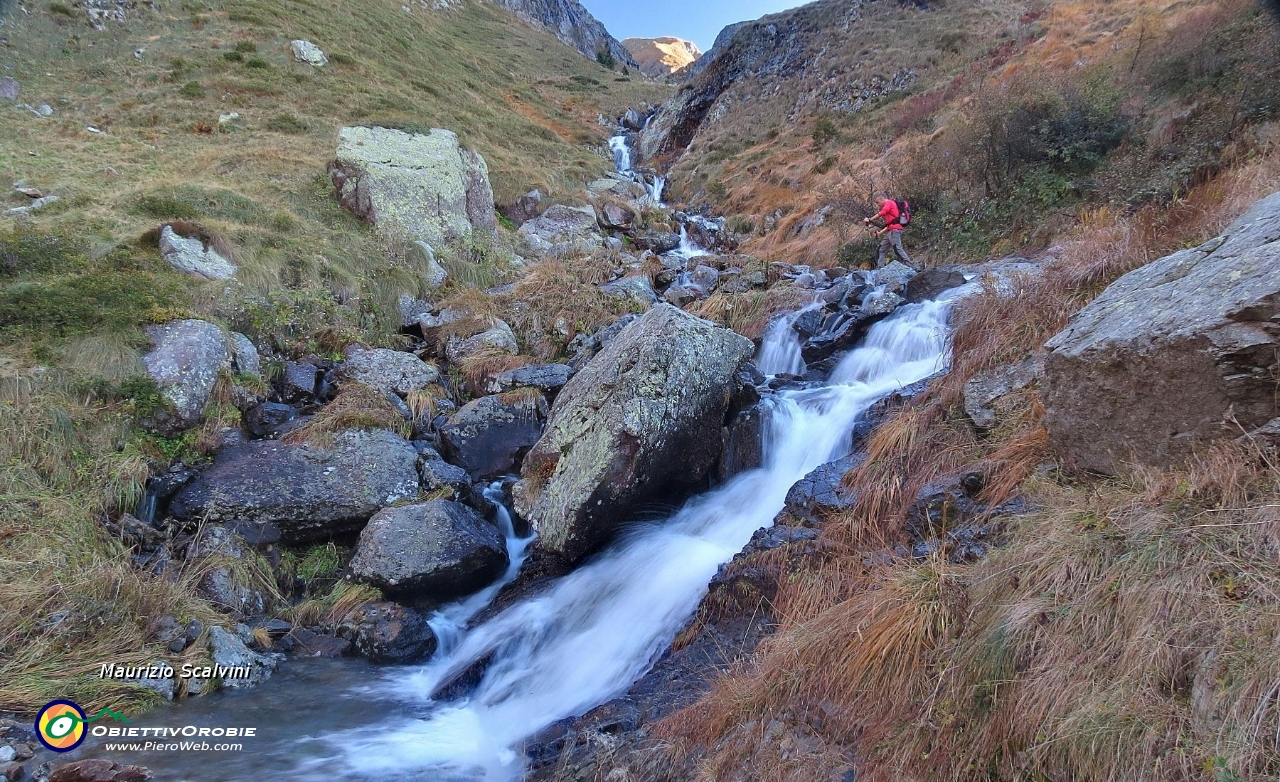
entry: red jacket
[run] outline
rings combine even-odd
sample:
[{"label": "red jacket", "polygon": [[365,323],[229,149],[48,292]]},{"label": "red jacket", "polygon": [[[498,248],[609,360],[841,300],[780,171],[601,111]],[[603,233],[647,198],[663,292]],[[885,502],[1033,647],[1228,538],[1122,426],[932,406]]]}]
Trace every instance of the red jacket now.
[{"label": "red jacket", "polygon": [[883,219],[890,230],[902,231],[904,228],[898,221],[900,217],[900,211],[896,203],[891,199],[887,199],[881,210],[875,217]]}]

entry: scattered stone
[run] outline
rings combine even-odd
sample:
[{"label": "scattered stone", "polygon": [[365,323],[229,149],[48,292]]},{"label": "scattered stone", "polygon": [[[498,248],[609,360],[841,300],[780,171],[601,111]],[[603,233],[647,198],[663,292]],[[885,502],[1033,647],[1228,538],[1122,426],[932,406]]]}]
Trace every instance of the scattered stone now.
[{"label": "scattered stone", "polygon": [[291,445],[273,441],[258,441],[218,454],[212,466],[185,487],[171,502],[171,514],[180,520],[191,522],[243,522],[255,526],[276,525],[287,542],[301,542],[357,529],[382,508],[418,495],[417,453],[409,443],[389,431],[340,432],[328,446],[305,444]]},{"label": "scattered stone", "polygon": [[19,82],[11,77],[0,77],[0,99],[6,99],[12,101],[16,101],[20,94],[20,86]]},{"label": "scattered stone", "polygon": [[964,385],[964,406],[966,413],[979,429],[991,429],[997,424],[997,412],[994,405],[1000,399],[1035,384],[1044,376],[1044,359],[1029,358],[1023,361],[1010,364],[974,376]]},{"label": "scattered stone", "polygon": [[54,767],[48,778],[48,782],[143,782],[152,778],[152,773],[144,767],[132,765],[122,765],[106,759],[87,759]]},{"label": "scattered stone", "polygon": [[527,457],[514,493],[518,512],[539,529],[541,547],[575,561],[610,540],[631,511],[650,499],[670,499],[703,484],[722,453],[721,433],[737,372],[755,350],[750,340],[667,305],[659,305],[626,329],[571,379],[557,397],[545,433]]},{"label": "scattered stone", "polygon": [[413,391],[423,389],[439,380],[440,374],[437,368],[411,353],[386,349],[357,349],[350,354],[337,373],[340,381],[358,382],[381,391],[391,391],[403,397]]},{"label": "scattered stone", "polygon": [[8,216],[21,216],[28,215],[60,200],[60,197],[56,195],[49,195],[33,200],[29,205],[21,207],[16,207],[6,210],[5,214]]},{"label": "scattered stone", "polygon": [[503,537],[495,527],[470,508],[457,502],[435,500],[427,503],[389,508],[376,515],[362,532],[349,568],[355,578],[375,586],[389,594],[418,595],[446,598],[473,593],[493,582],[507,569],[508,558]]},{"label": "scattered stone", "polygon": [[266,402],[248,409],[243,416],[244,423],[251,437],[255,439],[261,439],[278,432],[281,426],[296,419],[298,415],[296,408],[286,404]]},{"label": "scattered stone", "polygon": [[25,771],[24,767],[21,763],[9,761],[10,762],[0,762],[0,780],[7,782],[22,782],[25,776]]},{"label": "scattered stone", "polygon": [[292,361],[286,363],[280,382],[282,389],[281,395],[286,402],[294,404],[308,404],[315,398],[319,376],[319,369],[313,364]]},{"label": "scattered stone", "polygon": [[340,130],[337,160],[328,167],[343,206],[390,234],[400,234],[438,246],[476,233],[495,237],[497,229],[493,196],[486,163],[478,153],[461,148],[456,132],[435,128],[426,134],[412,134],[386,128],[348,127]]},{"label": "scattered stone", "polygon": [[457,337],[451,338],[446,345],[446,356],[451,363],[459,364],[478,354],[498,352],[516,356],[520,351],[514,333],[505,321],[497,320],[489,329],[465,339]]},{"label": "scattered stone", "polygon": [[485,390],[491,394],[498,394],[520,388],[535,388],[546,393],[554,393],[560,390],[568,381],[572,374],[572,368],[565,364],[544,364],[540,365],[531,365],[501,372],[488,379]]},{"label": "scattered stone", "polygon": [[422,266],[425,271],[424,281],[429,289],[440,289],[448,279],[448,272],[438,261],[431,245],[424,241],[419,240],[413,243],[410,252],[416,255],[416,259]]},{"label": "scattered stone", "polygon": [[161,389],[168,404],[167,408],[153,414],[147,423],[165,436],[174,436],[201,422],[219,373],[229,360],[229,342],[223,331],[213,324],[198,320],[183,320],[150,327],[145,331],[156,347],[143,358],[148,373]]},{"label": "scattered stone", "polygon": [[633,237],[637,248],[650,251],[660,255],[674,250],[679,247],[681,240],[679,235],[671,232],[658,231],[649,229],[638,233]]},{"label": "scattered stone", "polygon": [[908,283],[916,276],[917,272],[912,268],[899,261],[894,260],[874,272],[877,284],[885,286],[886,290],[892,293],[900,293],[905,291]]},{"label": "scattered stone", "polygon": [[316,67],[322,67],[330,62],[322,50],[312,42],[304,40],[293,40],[290,44],[290,50],[296,60],[308,63]]},{"label": "scattered stone", "polygon": [[589,206],[577,207],[558,204],[552,206],[539,216],[524,223],[519,229],[519,233],[526,247],[536,254],[551,256],[562,256],[588,253],[602,246],[603,237],[599,230],[595,209]]},{"label": "scattered stone", "polygon": [[235,277],[237,265],[217,252],[199,237],[184,237],[177,234],[170,225],[164,225],[161,230],[159,245],[162,257],[176,270],[209,280],[226,280]]},{"label": "scattered stone", "polygon": [[221,683],[224,688],[239,689],[255,686],[268,679],[283,660],[283,656],[275,653],[263,654],[251,651],[239,637],[223,628],[215,626],[209,629],[209,644],[210,658],[214,665],[228,668],[241,667],[249,667],[249,676],[245,678],[224,677]]},{"label": "scattered stone", "polygon": [[437,641],[428,624],[426,617],[411,609],[390,602],[364,603],[352,611],[338,624],[337,636],[349,640],[358,655],[379,663],[413,663],[429,657],[436,649]]},{"label": "scattered stone", "polygon": [[470,402],[449,418],[440,433],[446,456],[466,469],[474,479],[491,478],[512,472],[518,465],[521,457],[539,439],[547,413],[546,401],[539,394],[533,399],[522,399],[505,402],[501,396],[485,396]]},{"label": "scattered stone", "polygon": [[462,467],[448,463],[436,453],[432,452],[419,460],[418,467],[423,492],[431,492],[446,489],[452,491],[455,499],[467,501],[473,498],[471,475]]},{"label": "scattered stone", "polygon": [[1255,432],[1262,437],[1279,416],[1275,382],[1280,370],[1280,192],[1259,201],[1220,236],[1194,249],[1184,250],[1141,267],[1120,278],[1073,318],[1065,330],[1049,341],[1044,392],[1045,422],[1056,443],[1081,468],[1113,475],[1127,459],[1163,468],[1181,461],[1209,442]]},{"label": "scattered stone", "polygon": [[286,647],[289,654],[294,657],[317,658],[334,658],[344,656],[352,649],[352,641],[314,632],[305,628],[293,628],[285,637],[281,646]]},{"label": "scattered stone", "polygon": [[599,290],[606,295],[628,299],[641,309],[648,309],[658,302],[658,297],[647,277],[643,276],[633,276],[620,279],[600,286]]}]

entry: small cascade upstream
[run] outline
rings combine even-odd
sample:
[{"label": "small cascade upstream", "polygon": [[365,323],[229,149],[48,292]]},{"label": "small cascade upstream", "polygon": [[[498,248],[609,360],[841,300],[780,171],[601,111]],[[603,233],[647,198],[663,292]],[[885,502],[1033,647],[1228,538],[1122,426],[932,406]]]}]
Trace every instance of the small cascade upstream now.
[{"label": "small cascade upstream", "polygon": [[801,343],[792,327],[803,313],[822,307],[820,303],[815,303],[804,308],[774,318],[765,331],[756,364],[759,370],[768,377],[782,374],[802,375],[806,368],[801,352]]}]

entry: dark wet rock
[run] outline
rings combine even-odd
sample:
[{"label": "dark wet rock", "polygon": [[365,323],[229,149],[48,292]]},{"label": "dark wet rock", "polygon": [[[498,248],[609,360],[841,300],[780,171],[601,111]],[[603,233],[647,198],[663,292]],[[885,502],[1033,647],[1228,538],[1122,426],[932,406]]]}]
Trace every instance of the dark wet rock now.
[{"label": "dark wet rock", "polygon": [[763,466],[764,448],[764,429],[766,425],[766,414],[760,407],[752,407],[736,414],[723,431],[724,443],[718,478],[722,483],[744,472]]},{"label": "dark wet rock", "polygon": [[803,359],[807,365],[816,363],[841,350],[851,348],[864,338],[873,324],[884,317],[858,309],[849,312],[832,331],[816,336],[804,342],[801,351]]},{"label": "dark wet rock", "polygon": [[55,766],[48,777],[48,782],[143,782],[152,778],[152,772],[141,766],[120,764],[107,759],[87,759]]},{"label": "dark wet rock", "polygon": [[174,436],[201,422],[221,370],[230,363],[230,344],[224,332],[213,324],[198,320],[185,320],[149,327],[146,333],[156,347],[143,358],[148,373],[161,389],[167,403],[166,409],[156,412],[147,424],[165,436]]},{"label": "dark wet rock", "polygon": [[410,353],[385,349],[355,349],[337,371],[337,380],[358,382],[381,391],[391,391],[403,397],[413,391],[423,389],[439,380],[440,374],[436,368]]},{"label": "dark wet rock", "polygon": [[648,229],[639,232],[633,237],[636,247],[641,250],[647,250],[657,254],[662,254],[675,250],[680,244],[680,235],[673,233]]},{"label": "dark wet rock", "polygon": [[1030,358],[1023,361],[1010,364],[974,376],[964,385],[964,406],[966,413],[979,429],[992,429],[997,423],[997,404],[1003,398],[1038,383],[1044,374],[1044,360],[1039,358]]},{"label": "dark wet rock", "polygon": [[435,500],[427,503],[389,508],[376,515],[362,532],[349,568],[355,578],[378,587],[388,594],[409,595],[427,595],[444,598],[472,593],[493,582],[505,571],[508,561],[504,538],[496,528],[467,506],[445,500]]},{"label": "dark wet rock", "polygon": [[867,297],[860,308],[865,315],[872,317],[883,317],[893,313],[898,307],[905,303],[904,299],[895,293],[887,292]]},{"label": "dark wet rock", "polygon": [[527,457],[515,495],[519,515],[538,525],[541,546],[576,560],[611,539],[628,513],[649,501],[669,498],[704,484],[722,449],[721,432],[738,372],[754,351],[754,345],[744,337],[666,305],[657,306],[608,345],[606,349],[574,376],[557,397],[545,433]]},{"label": "dark wet rock", "polygon": [[390,602],[364,603],[352,611],[338,624],[337,636],[351,641],[355,653],[372,661],[384,663],[412,663],[428,658],[435,650],[437,641],[427,622],[427,617],[412,609]]},{"label": "dark wet rock", "polygon": [[336,435],[329,446],[259,441],[220,453],[212,466],[184,488],[173,501],[171,511],[177,519],[193,523],[231,521],[277,526],[287,542],[305,541],[359,528],[381,508],[418,494],[417,452],[404,440],[387,431],[347,432]]},{"label": "dark wet rock", "polygon": [[297,418],[298,414],[297,409],[289,405],[278,403],[267,402],[252,407],[244,413],[243,422],[251,437],[255,439],[261,439],[276,433],[281,426]]},{"label": "dark wet rock", "polygon": [[466,469],[446,462],[436,453],[433,458],[425,455],[419,461],[418,467],[423,492],[446,490],[452,491],[455,499],[470,503],[475,500],[472,485],[472,478]]},{"label": "dark wet rock", "polygon": [[825,514],[847,510],[852,507],[857,498],[857,494],[843,485],[843,478],[846,473],[866,462],[866,454],[856,453],[839,460],[822,465],[804,477],[789,490],[786,500],[786,508],[800,518],[812,522],[818,521]]},{"label": "dark wet rock", "polygon": [[966,274],[958,267],[938,267],[924,270],[909,280],[903,294],[908,303],[917,303],[938,298],[942,293],[966,284]]},{"label": "dark wet rock", "polygon": [[803,339],[809,339],[824,332],[827,318],[825,312],[810,309],[800,314],[793,323],[792,328]]},{"label": "dark wet rock", "polygon": [[277,644],[286,651],[291,658],[332,658],[345,656],[351,649],[353,643],[349,640],[315,632],[305,628],[294,628]]},{"label": "dark wet rock", "polygon": [[908,284],[917,274],[914,269],[899,261],[894,260],[875,271],[875,280],[878,285],[882,285],[890,293],[901,293],[905,291]]},{"label": "dark wet rock", "polygon": [[314,364],[295,362],[286,362],[284,370],[278,382],[280,395],[283,402],[293,404],[308,404],[314,401],[316,395],[319,376],[319,370]]},{"label": "dark wet rock", "polygon": [[441,439],[445,454],[450,460],[466,469],[476,479],[508,474],[515,470],[524,454],[540,438],[547,413],[546,401],[541,396],[505,401],[501,395],[482,397],[467,404],[452,416],[441,430]]},{"label": "dark wet rock", "polygon": [[486,391],[491,394],[498,394],[520,388],[535,388],[546,393],[556,393],[568,382],[573,370],[567,364],[543,364],[522,367],[498,373],[489,379],[486,385]]},{"label": "dark wet rock", "polygon": [[1044,389],[1045,423],[1057,444],[1078,467],[1113,474],[1128,460],[1159,467],[1180,463],[1208,443],[1256,432],[1255,438],[1276,440],[1269,432],[1280,425],[1280,400],[1276,392],[1280,368],[1280,192],[1259,201],[1220,236],[1200,246],[1170,255],[1124,275],[1074,317],[1066,329],[1048,342]]},{"label": "dark wet rock", "polygon": [[214,665],[226,667],[249,667],[250,674],[248,678],[225,678],[221,684],[226,688],[237,689],[255,686],[268,679],[283,660],[283,656],[274,653],[262,654],[250,650],[239,637],[223,628],[214,626],[209,629],[209,646],[210,658]]}]

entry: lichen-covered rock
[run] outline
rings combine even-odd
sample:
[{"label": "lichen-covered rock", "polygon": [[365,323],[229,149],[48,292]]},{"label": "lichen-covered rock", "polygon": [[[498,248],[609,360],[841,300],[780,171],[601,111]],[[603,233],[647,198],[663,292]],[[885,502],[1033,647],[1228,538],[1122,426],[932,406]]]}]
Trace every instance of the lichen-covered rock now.
[{"label": "lichen-covered rock", "polygon": [[458,364],[480,353],[500,353],[510,355],[518,355],[519,349],[514,333],[508,324],[498,319],[487,330],[467,338],[454,337],[449,340],[446,346],[446,355],[450,362]]},{"label": "lichen-covered rock", "polygon": [[237,269],[236,265],[211,248],[200,237],[184,237],[177,234],[168,224],[161,229],[159,244],[162,257],[176,270],[209,280],[227,280],[235,276]]},{"label": "lichen-covered rock", "polygon": [[290,444],[274,441],[253,442],[218,454],[213,465],[181,490],[170,505],[174,517],[187,522],[238,522],[260,526],[272,524],[278,527],[284,540],[291,542],[305,541],[359,528],[382,508],[418,495],[417,451],[406,441],[387,431],[350,431],[337,434],[329,445]]},{"label": "lichen-covered rock", "polygon": [[324,52],[314,43],[304,40],[293,40],[290,44],[290,50],[296,60],[310,64],[316,67],[322,67],[330,62]]},{"label": "lichen-covered rock", "polygon": [[629,300],[639,309],[647,309],[657,303],[658,298],[648,278],[643,276],[631,276],[601,285],[599,289],[605,295]]},{"label": "lichen-covered rock", "polygon": [[1022,390],[1039,381],[1044,371],[1043,359],[1032,358],[1006,365],[978,374],[964,384],[964,406],[966,413],[979,429],[990,429],[996,425],[998,418],[995,405],[1004,397]]},{"label": "lichen-covered rock", "polygon": [[362,532],[349,568],[353,576],[390,594],[421,595],[444,598],[472,593],[491,583],[506,570],[508,558],[503,537],[495,527],[470,508],[457,502],[435,500],[430,502],[385,509],[375,516]]},{"label": "lichen-covered rock", "polygon": [[200,423],[220,372],[229,363],[230,349],[227,337],[218,326],[201,320],[184,320],[148,327],[147,334],[156,347],[143,358],[148,373],[160,388],[169,404],[167,409],[155,412],[148,422],[154,429],[170,437]]},{"label": "lichen-covered rock", "polygon": [[576,560],[607,542],[641,503],[660,498],[667,500],[703,483],[721,455],[721,435],[738,371],[755,349],[749,339],[666,305],[658,305],[617,337],[569,381],[555,401],[545,433],[526,458],[515,494],[518,512],[537,527],[542,547]]},{"label": "lichen-covered rock", "polygon": [[1262,434],[1280,418],[1276,388],[1280,370],[1280,192],[1256,204],[1218,238],[1145,265],[1120,278],[1072,319],[1067,328],[1048,342],[1044,398],[1047,426],[1056,443],[1082,468],[1114,474],[1126,460],[1164,467],[1182,460],[1204,443],[1257,431]]},{"label": "lichen-covered rock", "polygon": [[235,689],[255,686],[269,678],[283,660],[283,655],[275,654],[262,654],[251,651],[235,634],[215,625],[209,629],[209,644],[210,658],[215,665],[227,668],[235,668],[248,667],[250,674],[247,678],[236,678],[224,677],[221,684],[225,687]]},{"label": "lichen-covered rock", "polygon": [[425,616],[412,609],[389,602],[364,603],[347,614],[337,626],[337,636],[351,642],[356,653],[374,662],[391,663],[404,663],[417,662],[430,656],[436,650],[437,642]]},{"label": "lichen-covered rock", "polygon": [[358,382],[381,391],[391,391],[403,396],[413,391],[422,389],[439,380],[440,374],[437,368],[411,353],[386,349],[358,349],[351,352],[338,371],[339,380]]},{"label": "lichen-covered rock", "polygon": [[467,470],[474,479],[495,477],[512,472],[518,465],[519,458],[539,439],[547,412],[545,400],[535,393],[536,399],[504,401],[501,396],[486,396],[468,403],[449,418],[440,433],[446,456]]},{"label": "lichen-covered rock", "polygon": [[261,376],[261,358],[257,349],[249,338],[237,332],[233,332],[230,336],[230,344],[235,370],[240,373],[255,376]]},{"label": "lichen-covered rock", "polygon": [[477,233],[494,236],[497,228],[493,196],[486,163],[478,153],[462,148],[455,132],[434,128],[427,134],[412,134],[386,128],[348,127],[340,131],[337,159],[328,167],[343,206],[389,234],[406,236],[436,246]]},{"label": "lichen-covered rock", "polygon": [[501,372],[490,378],[486,386],[486,391],[491,394],[498,394],[520,388],[535,388],[546,393],[558,392],[568,381],[572,374],[572,369],[566,364],[544,364],[527,366]]},{"label": "lichen-covered rock", "polygon": [[551,256],[564,256],[576,254],[586,254],[598,249],[603,245],[603,238],[598,225],[595,209],[590,206],[578,207],[556,204],[549,208],[539,216],[520,225],[519,233],[526,248],[536,254]]}]

